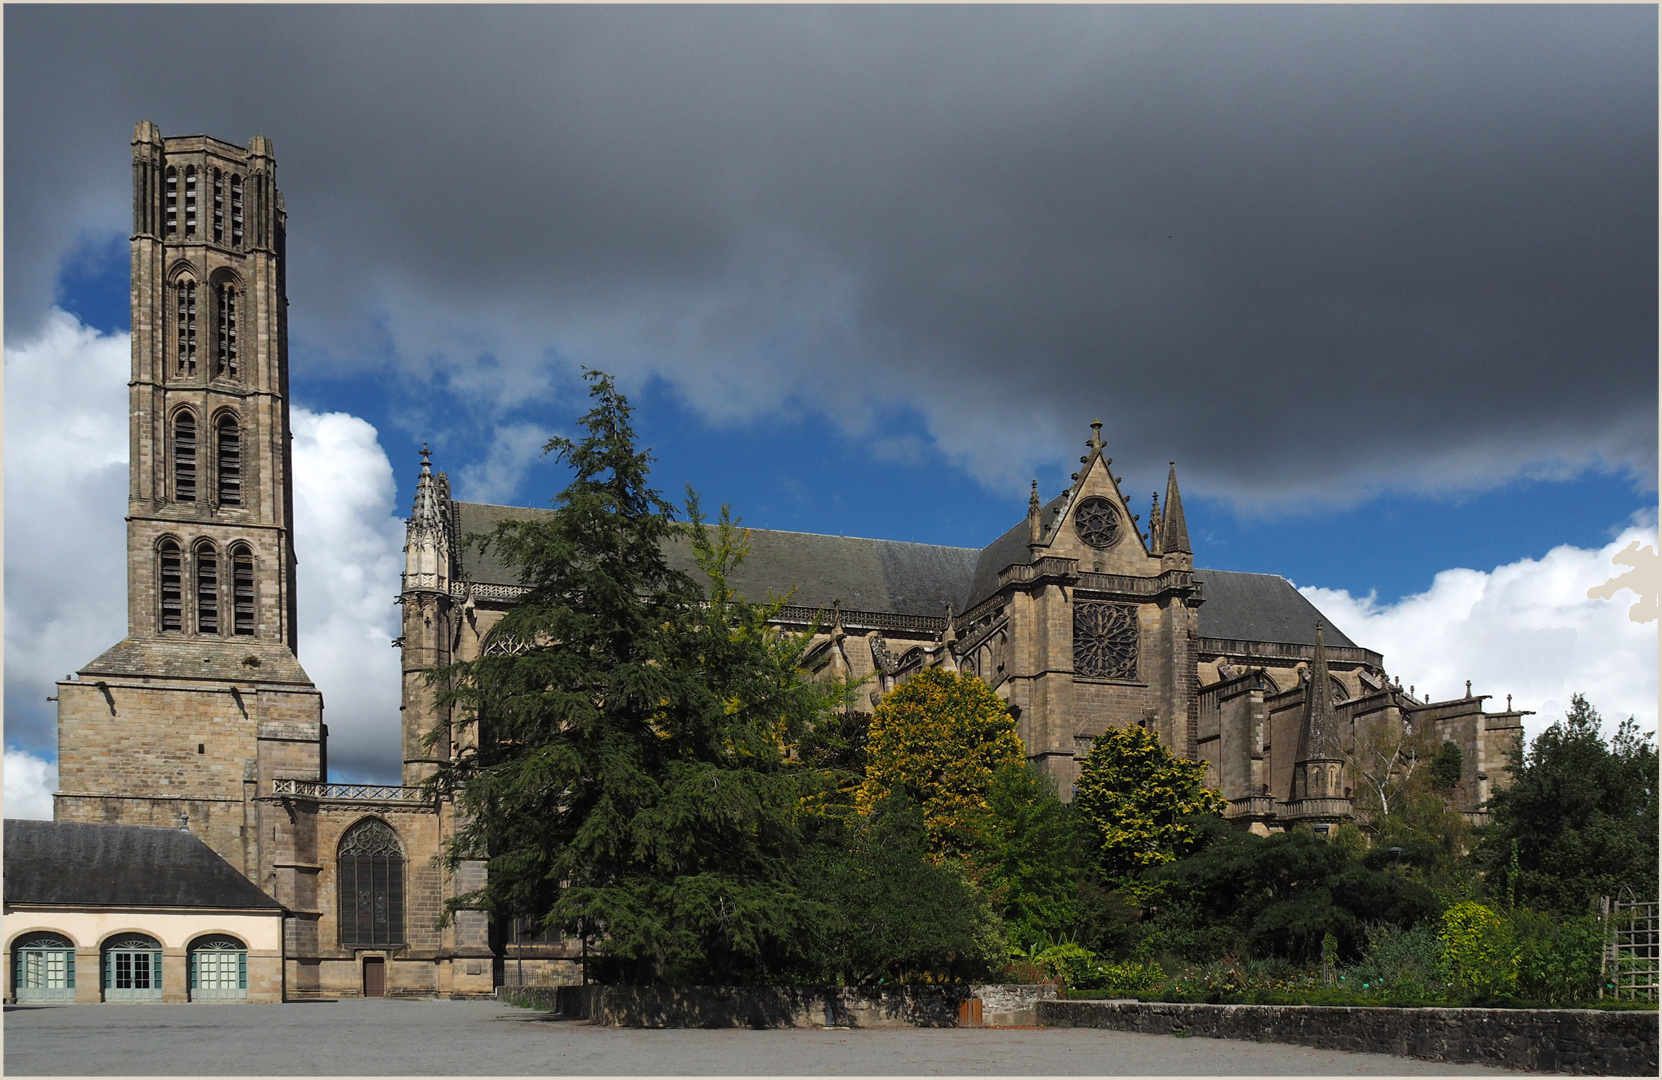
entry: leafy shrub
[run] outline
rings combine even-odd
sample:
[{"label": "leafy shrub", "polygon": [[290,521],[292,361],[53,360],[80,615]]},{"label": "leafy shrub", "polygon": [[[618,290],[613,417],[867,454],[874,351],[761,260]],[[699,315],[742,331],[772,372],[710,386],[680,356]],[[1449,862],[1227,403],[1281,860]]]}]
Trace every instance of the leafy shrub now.
[{"label": "leafy shrub", "polygon": [[1454,905],[1444,912],[1438,938],[1442,946],[1441,961],[1443,969],[1455,987],[1482,997],[1506,997],[1516,992],[1518,977],[1518,954],[1511,926],[1487,906],[1470,901]]},{"label": "leafy shrub", "polygon": [[1564,1004],[1595,999],[1598,991],[1603,934],[1599,920],[1593,915],[1565,918],[1523,909],[1516,909],[1508,914],[1517,955],[1517,993],[1525,1000],[1551,1004]]},{"label": "leafy shrub", "polygon": [[1390,925],[1376,925],[1367,929],[1367,952],[1359,963],[1343,969],[1341,978],[1351,989],[1380,997],[1391,1003],[1417,1002],[1430,998],[1443,998],[1447,992],[1441,965],[1442,946],[1433,925],[1424,924],[1404,930]]}]

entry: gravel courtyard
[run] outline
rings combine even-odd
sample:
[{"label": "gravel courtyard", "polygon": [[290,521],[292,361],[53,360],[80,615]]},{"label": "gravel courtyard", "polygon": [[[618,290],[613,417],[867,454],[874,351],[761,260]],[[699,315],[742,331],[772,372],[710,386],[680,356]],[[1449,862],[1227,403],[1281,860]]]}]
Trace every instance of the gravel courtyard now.
[{"label": "gravel courtyard", "polygon": [[59,1007],[5,1007],[4,1068],[7,1075],[725,1075],[815,1074],[952,1075],[1438,1075],[1506,1072],[1474,1065],[1451,1065],[1382,1055],[1341,1053],[1286,1045],[1145,1035],[1085,1029],[629,1030],[596,1027],[494,1002],[354,1000],[276,1005],[91,1005]]}]

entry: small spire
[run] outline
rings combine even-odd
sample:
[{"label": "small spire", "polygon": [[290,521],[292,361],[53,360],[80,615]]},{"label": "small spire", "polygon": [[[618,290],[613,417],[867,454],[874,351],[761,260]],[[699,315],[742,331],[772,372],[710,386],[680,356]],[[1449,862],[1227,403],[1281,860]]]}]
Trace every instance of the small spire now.
[{"label": "small spire", "polygon": [[1029,546],[1036,546],[1040,544],[1042,535],[1041,506],[1037,489],[1037,482],[1035,478],[1032,483],[1028,512],[1029,530]]},{"label": "small spire", "polygon": [[1158,549],[1163,553],[1180,553],[1192,554],[1175,471],[1175,462],[1171,461],[1165,505],[1161,519],[1161,531]]},{"label": "small spire", "polygon": [[1101,438],[1101,430],[1104,423],[1100,420],[1093,420],[1090,425],[1093,433],[1091,439],[1087,441],[1087,445],[1092,451],[1099,452],[1105,444]]},{"label": "small spire", "polygon": [[943,644],[949,646],[957,643],[958,639],[955,628],[953,604],[948,601],[945,605],[946,611],[946,624],[941,639]]},{"label": "small spire", "polygon": [[1162,519],[1159,501],[1159,494],[1156,490],[1153,494],[1153,498],[1149,521],[1149,537],[1151,554],[1161,554],[1161,537]]},{"label": "small spire", "polygon": [[1472,696],[1471,690],[1472,684],[1471,680],[1466,680],[1466,698],[1471,698]]},{"label": "small spire", "polygon": [[1297,761],[1329,760],[1333,750],[1333,739],[1337,726],[1329,680],[1329,672],[1321,621],[1316,623],[1316,638],[1313,657],[1309,669],[1309,680],[1306,686],[1306,708],[1299,739]]},{"label": "small spire", "polygon": [[840,599],[834,599],[832,607],[832,624],[830,628],[830,634],[833,641],[839,641],[846,636],[841,617]]},{"label": "small spire", "polygon": [[425,440],[420,453],[421,457],[421,467],[422,475],[431,475],[430,451]]}]

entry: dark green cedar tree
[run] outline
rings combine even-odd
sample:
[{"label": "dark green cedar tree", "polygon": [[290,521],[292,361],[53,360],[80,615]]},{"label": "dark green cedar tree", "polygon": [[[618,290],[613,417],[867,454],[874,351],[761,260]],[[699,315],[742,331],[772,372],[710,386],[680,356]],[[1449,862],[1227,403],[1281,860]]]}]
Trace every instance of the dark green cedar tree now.
[{"label": "dark green cedar tree", "polygon": [[[582,438],[550,440],[544,450],[572,468],[573,477],[545,518],[504,522],[487,538],[530,590],[487,636],[486,655],[433,673],[440,700],[462,724],[476,723],[478,739],[432,782],[458,800],[462,821],[448,853],[451,864],[484,857],[486,882],[449,905],[520,917],[582,936],[595,956],[588,973],[609,982],[740,983],[785,979],[803,963],[804,930],[819,921],[819,905],[798,885],[800,771],[782,750],[822,708],[821,694],[797,675],[805,637],[779,635],[765,624],[773,608],[748,603],[731,591],[726,577],[744,555],[743,537],[725,510],[714,530],[703,525],[690,488],[686,524],[648,483],[649,454],[636,449],[628,403],[605,374],[590,371],[592,408],[581,420]],[[704,583],[668,565],[663,545],[678,538],[693,545]]]}]

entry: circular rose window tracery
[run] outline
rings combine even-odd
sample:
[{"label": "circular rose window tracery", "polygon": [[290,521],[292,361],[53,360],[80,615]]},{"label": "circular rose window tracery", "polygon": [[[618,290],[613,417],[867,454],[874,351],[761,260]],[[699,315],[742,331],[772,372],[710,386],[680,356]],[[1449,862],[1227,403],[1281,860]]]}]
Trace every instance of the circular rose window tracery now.
[{"label": "circular rose window tracery", "polygon": [[1079,505],[1074,515],[1074,527],[1079,538],[1093,548],[1105,549],[1114,545],[1120,540],[1122,533],[1120,513],[1110,500],[1099,496],[1085,499]]},{"label": "circular rose window tracery", "polygon": [[1074,666],[1076,675],[1088,678],[1136,680],[1138,671],[1138,652],[1139,636],[1136,612],[1132,606],[1097,602],[1077,602],[1074,613]]}]

